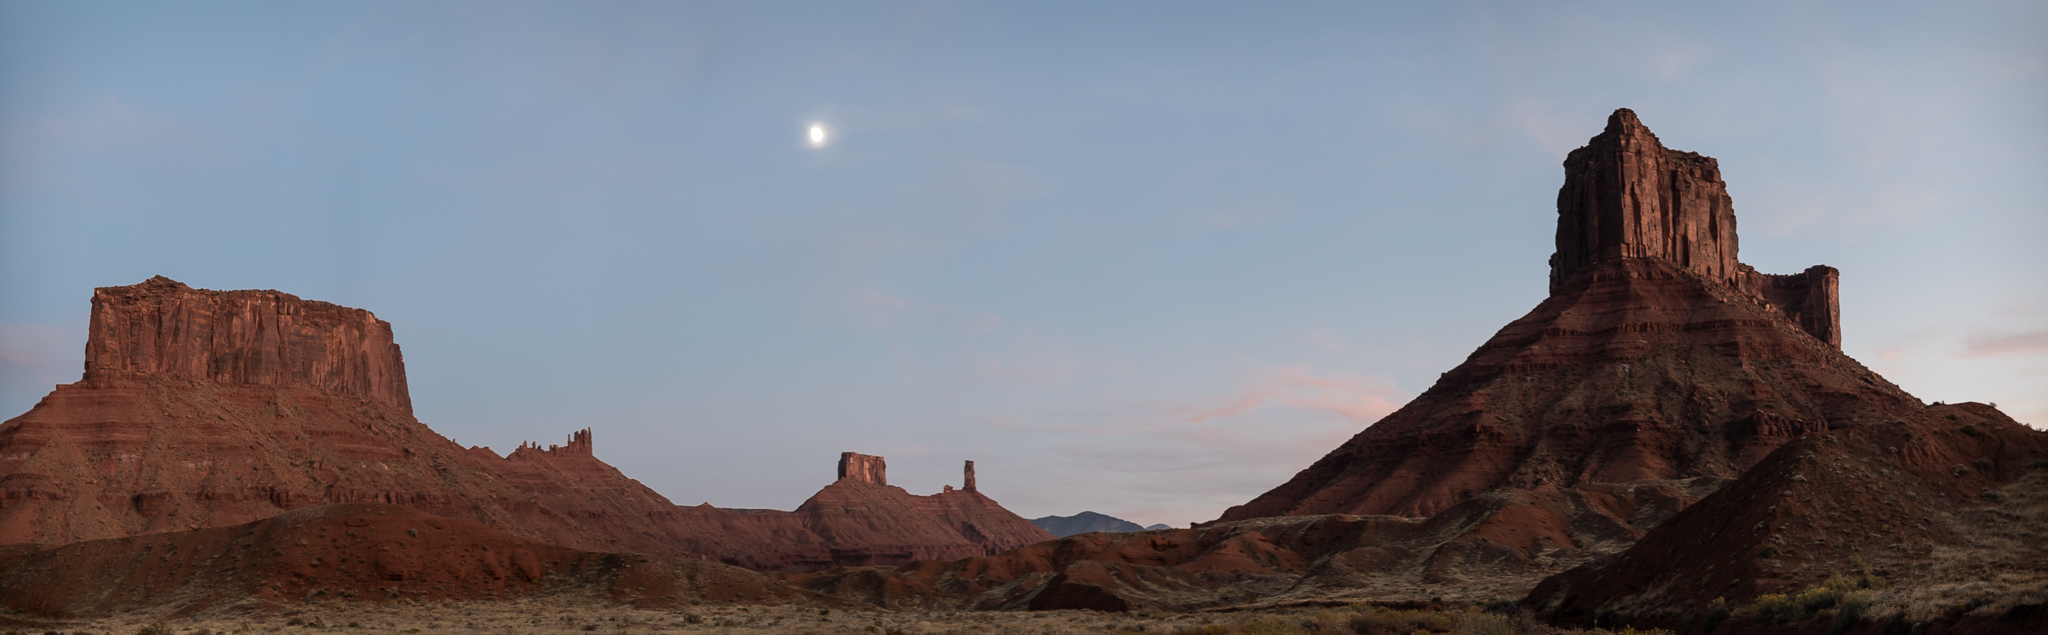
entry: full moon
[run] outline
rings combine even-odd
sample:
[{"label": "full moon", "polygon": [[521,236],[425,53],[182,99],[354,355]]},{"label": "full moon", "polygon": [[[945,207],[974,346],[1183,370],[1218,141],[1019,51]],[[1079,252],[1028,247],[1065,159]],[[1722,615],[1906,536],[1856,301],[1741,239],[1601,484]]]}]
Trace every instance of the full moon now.
[{"label": "full moon", "polygon": [[821,147],[825,144],[826,138],[826,130],[821,124],[814,124],[809,127],[808,134],[809,140],[812,147]]}]

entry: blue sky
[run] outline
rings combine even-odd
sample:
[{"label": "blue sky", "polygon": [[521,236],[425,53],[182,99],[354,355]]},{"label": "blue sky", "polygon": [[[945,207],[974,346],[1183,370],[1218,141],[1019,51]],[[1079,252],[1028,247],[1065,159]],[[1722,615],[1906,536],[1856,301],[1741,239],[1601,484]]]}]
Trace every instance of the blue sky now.
[{"label": "blue sky", "polygon": [[[592,426],[598,455],[680,503],[790,509],[830,479],[840,450],[888,456],[892,481],[921,494],[958,482],[959,460],[976,459],[983,489],[1025,517],[1093,510],[1145,523],[1204,521],[1276,484],[1420,391],[1544,296],[1562,159],[1619,107],[1633,107],[1667,145],[1720,158],[1741,224],[1742,260],[1770,273],[1825,263],[1841,268],[1845,350],[1924,400],[1991,401],[2022,421],[2048,425],[2048,7],[2035,3],[1386,3],[539,3],[485,2],[112,3],[0,1],[0,417],[25,411],[53,385],[78,379],[91,289],[165,275],[204,289],[269,288],[370,310],[395,325],[420,419],[457,441],[504,450]],[[813,122],[831,130],[825,147],[805,143]]]}]

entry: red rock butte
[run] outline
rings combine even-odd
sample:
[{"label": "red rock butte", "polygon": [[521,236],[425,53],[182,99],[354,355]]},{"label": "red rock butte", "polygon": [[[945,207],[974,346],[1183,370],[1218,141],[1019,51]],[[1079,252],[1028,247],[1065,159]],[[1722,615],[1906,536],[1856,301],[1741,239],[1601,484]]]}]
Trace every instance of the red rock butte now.
[{"label": "red rock butte", "polygon": [[1558,202],[1556,252],[1550,259],[1550,296],[1527,315],[1507,325],[1415,400],[1369,427],[1277,488],[1225,512],[1221,520],[1334,513],[1430,516],[1480,492],[1507,486],[1537,491],[1649,479],[1732,478],[1780,445],[1809,432],[1895,418],[1922,407],[1919,401],[1841,353],[1837,270],[1821,265],[1790,276],[1761,274],[1739,262],[1733,203],[1713,158],[1666,148],[1628,109],[1611,114],[1604,131],[1567,156]]},{"label": "red rock butte", "polygon": [[0,424],[0,543],[60,544],[237,525],[305,507],[354,503],[401,504],[449,518],[472,520],[527,540],[581,550],[700,557],[759,569],[806,569],[986,555],[1052,537],[975,490],[970,469],[966,489],[919,497],[887,484],[883,458],[850,453],[842,457],[841,478],[792,512],[681,507],[596,457],[590,428],[573,432],[564,445],[521,444],[505,457],[485,447],[463,448],[413,418],[402,358],[389,324],[364,311],[269,291],[203,291],[160,276],[136,285],[96,289],[83,379],[57,387],[30,411]]}]

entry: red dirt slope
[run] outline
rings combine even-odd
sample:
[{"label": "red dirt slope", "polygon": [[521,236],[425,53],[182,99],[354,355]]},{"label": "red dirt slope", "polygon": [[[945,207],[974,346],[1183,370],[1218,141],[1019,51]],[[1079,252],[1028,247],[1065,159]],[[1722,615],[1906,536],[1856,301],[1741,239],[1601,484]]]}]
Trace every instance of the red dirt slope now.
[{"label": "red dirt slope", "polygon": [[765,604],[838,604],[833,600],[793,588],[753,571],[693,559],[579,551],[536,543],[468,521],[443,518],[394,504],[348,504],[305,508],[244,525],[77,543],[38,552],[17,548],[0,554],[0,607],[28,615],[59,618],[99,615],[150,608],[172,608],[184,612],[237,605],[272,606],[319,599],[379,602],[391,600],[500,599],[537,594],[588,594],[594,600],[658,607],[690,602]]},{"label": "red dirt slope", "polygon": [[[2018,424],[1987,404],[1936,405],[1904,419],[1817,434],[1785,445],[1740,478],[1655,529],[1621,555],[1545,580],[1526,601],[1565,623],[1585,623],[1602,616],[1643,626],[1697,625],[1717,597],[1738,608],[1765,594],[1798,593],[1837,574],[1856,575],[1861,565],[1890,582],[1877,588],[1870,619],[1926,623],[1970,622],[1969,632],[1996,632],[2009,626],[2007,615],[2048,630],[2048,544],[2040,539],[2048,529],[2048,434]],[[1738,633],[1759,626],[1738,614],[1721,630]]]}]

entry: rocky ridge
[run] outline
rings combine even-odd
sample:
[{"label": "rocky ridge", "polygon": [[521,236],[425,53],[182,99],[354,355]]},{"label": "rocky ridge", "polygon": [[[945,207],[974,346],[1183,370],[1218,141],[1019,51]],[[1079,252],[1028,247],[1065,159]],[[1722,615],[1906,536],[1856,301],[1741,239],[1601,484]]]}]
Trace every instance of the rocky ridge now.
[{"label": "rocky ridge", "polygon": [[1072,516],[1049,516],[1031,519],[1033,523],[1059,537],[1091,532],[1125,532],[1146,530],[1146,528],[1133,522],[1091,511],[1084,511]]}]

